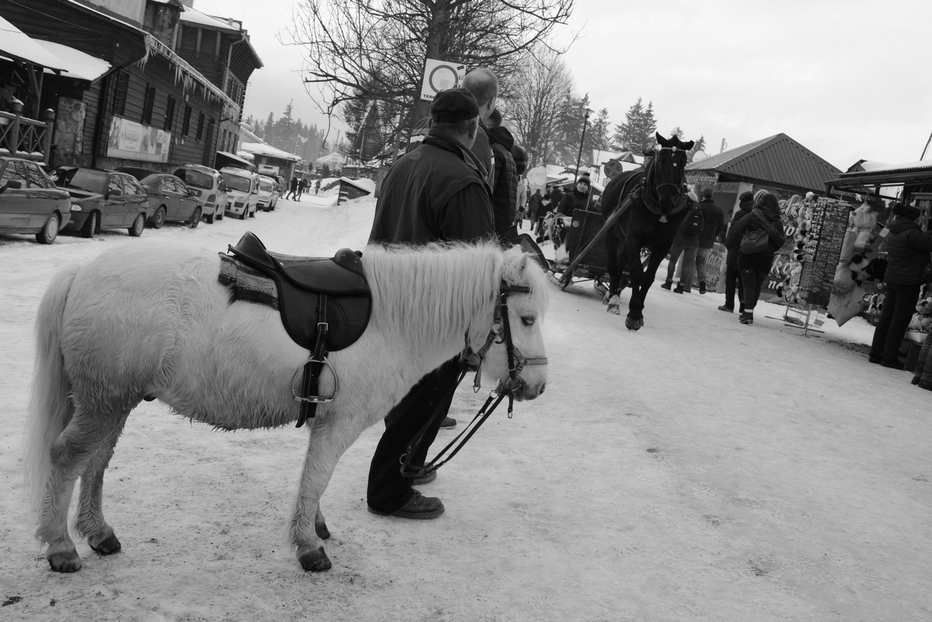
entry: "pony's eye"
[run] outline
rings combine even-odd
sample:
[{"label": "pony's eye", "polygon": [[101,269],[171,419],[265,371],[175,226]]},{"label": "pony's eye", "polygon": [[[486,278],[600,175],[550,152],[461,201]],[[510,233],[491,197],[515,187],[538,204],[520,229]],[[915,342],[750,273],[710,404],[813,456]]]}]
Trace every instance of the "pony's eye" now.
[{"label": "pony's eye", "polygon": [[529,327],[533,326],[534,325],[536,321],[536,317],[532,316],[523,316],[522,315],[521,320],[524,326]]}]

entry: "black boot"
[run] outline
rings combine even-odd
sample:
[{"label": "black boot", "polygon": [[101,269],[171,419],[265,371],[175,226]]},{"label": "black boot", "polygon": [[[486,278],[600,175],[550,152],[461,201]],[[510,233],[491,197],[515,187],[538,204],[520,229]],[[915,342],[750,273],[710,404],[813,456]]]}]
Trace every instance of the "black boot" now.
[{"label": "black boot", "polygon": [[666,280],[660,287],[663,289],[667,290],[671,290],[672,286],[672,281],[670,280]]},{"label": "black boot", "polygon": [[739,319],[740,323],[746,325],[753,325],[753,311],[745,311],[740,314]]}]

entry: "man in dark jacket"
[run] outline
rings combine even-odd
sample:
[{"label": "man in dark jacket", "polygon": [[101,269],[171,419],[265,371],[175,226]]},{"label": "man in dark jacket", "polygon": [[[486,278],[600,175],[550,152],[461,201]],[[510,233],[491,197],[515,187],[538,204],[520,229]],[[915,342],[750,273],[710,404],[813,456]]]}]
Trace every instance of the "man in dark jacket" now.
[{"label": "man in dark jacket", "polygon": [[[719,306],[718,310],[725,311],[730,313],[734,312],[734,305],[736,292],[739,304],[739,312],[744,313],[743,292],[741,287],[740,274],[737,264],[738,259],[740,239],[733,239],[730,245],[726,243],[727,252],[726,257],[725,292],[725,304]],[[750,213],[754,204],[753,193],[748,190],[739,195],[739,209],[735,210],[731,223],[731,227],[746,214]]]},{"label": "man in dark jacket", "polygon": [[726,229],[724,212],[713,201],[713,188],[706,188],[701,191],[701,199],[699,203],[699,207],[703,215],[703,226],[699,239],[699,245],[696,258],[696,270],[699,283],[699,294],[705,294],[707,290],[707,275],[706,268],[715,243],[724,239]]},{"label": "man in dark jacket", "polygon": [[555,211],[560,214],[571,217],[575,209],[586,210],[589,203],[591,183],[590,177],[586,174],[582,174],[578,179],[573,189],[573,191],[564,195]]},{"label": "man in dark jacket", "polygon": [[492,150],[494,167],[492,177],[494,181],[492,192],[492,203],[496,234],[501,242],[506,243],[516,238],[517,186],[518,181],[515,161],[512,152],[515,142],[509,130],[502,125],[502,114],[496,109],[490,114],[487,125],[487,130]]},{"label": "man in dark jacket", "polygon": [[887,251],[887,265],[884,277],[884,290],[883,307],[875,329],[869,354],[869,362],[901,370],[903,365],[898,358],[898,352],[917,304],[924,278],[924,268],[929,263],[932,250],[932,234],[922,231],[917,222],[921,214],[918,208],[897,203],[891,210],[895,220],[887,226],[889,232],[884,241]]},{"label": "man in dark jacket", "polygon": [[[493,239],[494,229],[490,191],[480,164],[469,148],[478,132],[479,107],[473,95],[465,89],[452,89],[438,94],[431,106],[432,126],[421,146],[401,157],[390,170],[382,183],[370,236],[370,242],[420,244],[442,241]],[[412,480],[401,475],[398,462],[421,428],[430,420],[418,449],[411,458],[411,464],[425,464],[429,447],[449,409],[460,370],[460,360],[457,356],[423,378],[386,416],[386,428],[371,461],[366,499],[370,510],[377,514],[422,519],[438,517],[445,509],[439,498],[422,496],[412,485]]]},{"label": "man in dark jacket", "polygon": [[700,236],[703,227],[702,220],[702,213],[698,206],[695,194],[692,191],[686,207],[687,213],[678,230],[670,250],[666,278],[661,287],[670,291],[678,261],[681,255],[679,283],[672,291],[679,294],[690,293],[694,276]]}]

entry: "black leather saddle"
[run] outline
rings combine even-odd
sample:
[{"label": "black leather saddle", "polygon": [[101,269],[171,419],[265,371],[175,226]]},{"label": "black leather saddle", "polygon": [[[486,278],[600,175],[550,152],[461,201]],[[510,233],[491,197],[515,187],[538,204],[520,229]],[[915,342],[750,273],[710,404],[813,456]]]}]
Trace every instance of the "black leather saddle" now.
[{"label": "black leather saddle", "polygon": [[366,329],[371,314],[372,298],[359,254],[349,249],[341,249],[331,258],[294,257],[269,251],[255,234],[247,231],[236,245],[228,247],[228,252],[245,266],[275,281],[278,297],[278,306],[283,324],[290,337],[302,347],[314,351],[320,331],[320,323],[324,322],[324,348],[328,351],[341,350],[355,343]]}]

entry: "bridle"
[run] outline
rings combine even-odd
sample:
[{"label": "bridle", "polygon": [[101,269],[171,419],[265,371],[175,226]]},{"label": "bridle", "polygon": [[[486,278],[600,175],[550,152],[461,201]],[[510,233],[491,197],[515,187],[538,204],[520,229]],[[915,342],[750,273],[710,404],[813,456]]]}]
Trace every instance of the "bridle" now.
[{"label": "bridle", "polygon": [[[521,371],[527,366],[548,364],[548,357],[525,357],[513,341],[508,312],[508,295],[513,294],[530,294],[530,288],[526,286],[512,285],[503,280],[500,285],[492,323],[483,346],[473,352],[468,342],[468,330],[466,337],[466,346],[460,361],[457,380],[450,392],[454,392],[471,368],[475,368],[474,393],[481,389],[481,366],[485,356],[493,344],[505,344],[509,374],[509,380],[499,382],[470,423],[426,465],[412,465],[411,460],[432,421],[446,413],[435,411],[417,433],[400,459],[402,475],[406,477],[421,477],[436,470],[451,459],[474,434],[506,396],[508,399],[508,417],[512,418],[514,394],[525,382],[521,377]],[[436,402],[443,406],[449,393]],[[449,451],[449,456],[440,460]]]},{"label": "bridle", "polygon": [[[676,214],[686,206],[686,196],[683,190],[682,175],[677,175],[678,179],[674,182],[666,181],[655,183],[657,175],[654,169],[659,158],[660,152],[650,159],[643,176],[643,191],[641,195],[642,200],[650,211],[660,216],[659,221],[663,223],[667,222],[667,215],[661,211],[659,203],[660,190],[665,187],[670,186],[676,190],[676,198],[673,206],[668,215]],[[669,151],[676,155],[677,147],[661,147],[658,152]],[[674,168],[678,167],[677,162],[671,162]]]}]

